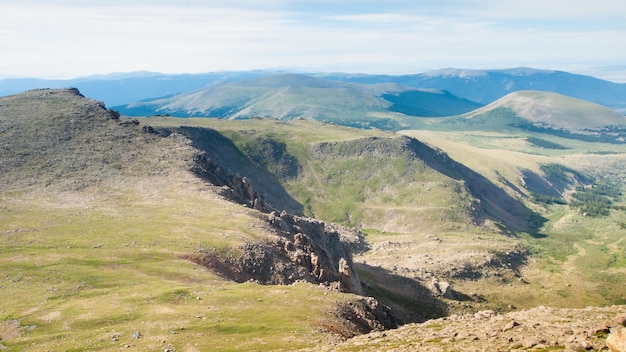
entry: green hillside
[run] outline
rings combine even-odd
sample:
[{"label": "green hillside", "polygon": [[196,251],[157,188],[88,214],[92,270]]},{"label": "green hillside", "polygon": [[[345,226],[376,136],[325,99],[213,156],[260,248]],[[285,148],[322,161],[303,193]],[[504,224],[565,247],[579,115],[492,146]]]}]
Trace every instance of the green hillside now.
[{"label": "green hillside", "polygon": [[[306,275],[300,283],[278,286],[236,282],[234,277],[201,265],[213,252],[227,264],[232,259],[263,252],[264,245],[280,239],[267,214],[228,200],[223,196],[224,186],[209,183],[193,170],[207,153],[195,148],[191,140],[179,133],[159,134],[153,129],[105,110],[100,103],[83,98],[74,90],[40,90],[0,99],[0,145],[3,151],[0,166],[0,284],[0,348],[18,351],[81,350],[112,350],[130,348],[141,350],[269,350],[315,346],[319,341],[384,327],[372,313],[371,320],[348,322],[344,316],[359,309],[362,316],[369,306],[361,297],[306,282]],[[304,235],[313,236],[321,227],[298,218]],[[318,264],[324,264],[324,257],[319,256]],[[285,261],[284,268],[295,268]]]},{"label": "green hillside", "polygon": [[455,96],[448,92],[434,89],[412,90],[391,94],[384,94],[383,98],[393,103],[389,110],[412,116],[425,117],[437,117],[457,115],[483,107],[483,105],[466,99],[462,99]]},{"label": "green hillside", "polygon": [[[528,131],[496,132],[469,131],[445,132],[418,130],[404,132],[435,148],[433,154],[417,152],[392,134],[344,129],[303,121],[279,123],[268,120],[251,120],[244,124],[220,120],[194,119],[180,121],[151,119],[152,125],[179,123],[208,126],[221,131],[260,165],[272,164],[272,153],[260,152],[268,140],[279,141],[285,153],[298,161],[298,173],[284,178],[280,171],[273,174],[303,206],[305,212],[322,219],[357,226],[365,231],[372,249],[356,257],[368,265],[359,269],[362,277],[373,279],[373,292],[386,297],[403,297],[407,292],[388,292],[383,283],[393,278],[376,275],[375,265],[379,265],[402,277],[420,278],[422,283],[431,279],[454,280],[461,293],[482,292],[486,302],[472,299],[471,307],[498,307],[502,297],[515,306],[528,307],[546,303],[559,306],[579,306],[620,302],[621,290],[612,284],[614,278],[623,275],[619,266],[610,266],[611,276],[597,276],[581,264],[599,255],[595,271],[620,253],[623,248],[618,242],[625,230],[621,227],[624,201],[619,195],[614,199],[608,215],[595,218],[577,206],[570,196],[579,186],[602,189],[619,180],[625,169],[623,146],[591,142]],[[561,275],[565,263],[571,279],[545,292],[540,288]],[[508,213],[501,210],[524,209],[506,206],[507,200],[513,204],[525,204],[530,213]],[[577,236],[567,237],[572,229],[558,225],[565,222],[578,225]],[[589,249],[589,255],[576,253],[580,247]],[[465,166],[444,162],[462,159]],[[501,288],[498,280],[504,280],[508,286]],[[559,198],[558,202],[548,201],[550,197]],[[464,166],[472,172],[463,174]],[[410,294],[419,295],[418,289]]]},{"label": "green hillside", "polygon": [[[547,133],[558,126],[537,130],[511,125],[522,120],[513,103],[472,115],[422,120],[426,128],[395,133],[372,129],[359,129],[303,119],[287,121],[259,118],[240,120],[160,117],[128,119],[73,90],[38,90],[0,99],[0,303],[0,348],[19,351],[80,350],[290,350],[333,349],[336,343],[356,335],[444,317],[471,317],[488,309],[498,314],[540,306],[557,307],[609,306],[626,303],[626,292],[621,284],[626,278],[624,237],[626,145],[571,138],[586,133],[582,120],[562,134]],[[438,320],[441,329],[451,320]]]},{"label": "green hillside", "polygon": [[476,130],[500,132],[527,131],[590,141],[624,143],[626,135],[626,117],[614,111],[599,105],[553,93],[533,91],[522,91],[510,94],[486,106],[465,114],[440,120],[429,121],[427,129],[450,130]]}]

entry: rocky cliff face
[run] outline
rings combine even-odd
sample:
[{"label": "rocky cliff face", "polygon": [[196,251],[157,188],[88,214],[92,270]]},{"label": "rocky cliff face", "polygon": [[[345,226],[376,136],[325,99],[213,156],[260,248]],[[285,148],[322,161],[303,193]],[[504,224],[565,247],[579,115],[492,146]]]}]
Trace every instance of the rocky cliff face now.
[{"label": "rocky cliff face", "polygon": [[[245,244],[226,253],[209,248],[201,248],[195,253],[189,255],[189,259],[216,271],[222,275],[238,282],[253,281],[265,284],[289,284],[300,280],[323,285],[341,291],[362,294],[361,282],[353,268],[352,257],[353,250],[364,250],[366,245],[362,234],[354,229],[327,223],[303,216],[295,215],[287,210],[299,210],[297,204],[278,183],[261,174],[266,171],[254,169],[251,162],[227,139],[217,132],[209,129],[181,127],[177,129],[163,129],[154,131],[166,136],[177,134],[189,139],[198,150],[194,158],[190,171],[214,185],[221,186],[221,195],[228,199],[259,211],[259,216],[266,220],[268,229],[277,235],[263,242]],[[251,178],[259,181],[262,191],[257,191]]]},{"label": "rocky cliff face", "polygon": [[225,196],[232,200],[263,211],[268,212],[274,209],[285,210],[289,213],[299,215],[303,214],[302,207],[284,188],[268,170],[243,153],[227,138],[217,131],[207,128],[182,126],[177,128],[159,128],[154,131],[165,136],[176,134],[183,136],[188,139],[197,150],[191,170],[198,176],[213,184],[226,187],[223,191]]},{"label": "rocky cliff face", "polygon": [[361,282],[353,268],[352,255],[352,246],[364,243],[362,236],[355,230],[327,224],[310,218],[291,215],[284,211],[280,215],[275,211],[265,216],[269,228],[278,236],[264,242],[243,244],[229,253],[222,252],[208,248],[201,248],[189,256],[190,260],[209,268],[228,278],[239,282],[252,281],[264,284],[290,284],[300,280],[321,285],[344,292],[362,294]]}]

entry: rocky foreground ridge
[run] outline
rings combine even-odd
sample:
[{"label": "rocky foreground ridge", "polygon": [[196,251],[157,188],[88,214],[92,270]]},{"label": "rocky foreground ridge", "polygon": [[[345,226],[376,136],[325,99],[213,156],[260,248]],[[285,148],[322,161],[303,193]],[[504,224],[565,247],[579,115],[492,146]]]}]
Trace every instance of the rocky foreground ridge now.
[{"label": "rocky foreground ridge", "polygon": [[342,343],[320,349],[324,351],[463,351],[603,351],[621,352],[626,351],[626,306],[613,306],[611,307],[590,307],[582,309],[564,309],[541,307],[499,315],[491,311],[481,311],[471,315],[454,315],[417,324],[407,324],[393,331],[375,332],[354,338]]}]

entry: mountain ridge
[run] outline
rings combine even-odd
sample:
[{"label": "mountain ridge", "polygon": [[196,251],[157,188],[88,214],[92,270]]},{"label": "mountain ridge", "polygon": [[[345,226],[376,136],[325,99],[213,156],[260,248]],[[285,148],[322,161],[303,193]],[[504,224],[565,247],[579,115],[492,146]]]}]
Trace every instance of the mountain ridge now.
[{"label": "mountain ridge", "polygon": [[621,112],[626,111],[626,83],[618,83],[602,80],[594,77],[555,70],[546,70],[523,67],[509,69],[489,70],[455,69],[453,68],[431,71],[424,73],[399,76],[381,75],[361,75],[357,77],[352,77],[343,75],[321,74],[322,77],[333,79],[365,83],[373,83],[392,82],[412,87],[423,88],[436,88],[448,91],[453,94],[483,104],[488,104],[514,91],[521,90],[537,90],[557,93],[593,102]]},{"label": "mountain ridge", "polygon": [[[597,103],[622,112],[626,110],[626,83],[617,83],[584,75],[555,70],[523,68],[487,70],[457,69],[453,68],[436,70],[417,74],[392,75],[330,73],[310,73],[306,75],[340,81],[374,84],[379,83],[395,83],[416,88],[436,88],[448,91],[457,96],[484,104],[490,103],[514,90],[541,90],[554,92]],[[16,94],[29,89],[44,88],[78,87],[85,96],[104,102],[111,107],[157,97],[193,91],[218,82],[232,81],[289,72],[285,71],[255,70],[251,71],[219,72],[196,74],[171,74],[153,73],[125,73],[84,77],[68,80],[54,80],[19,78],[0,79],[0,95]]]},{"label": "mountain ridge", "polygon": [[[469,111],[481,105],[432,89],[417,89],[404,87],[394,83],[366,84],[332,81],[300,74],[282,74],[211,86],[191,93],[185,93],[168,98],[140,103],[134,103],[114,108],[124,114],[131,115],[168,115],[186,117],[202,116],[235,119],[258,117],[266,117],[287,120],[295,118],[314,119],[324,121],[343,121],[349,119],[367,118],[372,119],[373,115],[396,111],[411,113],[420,112],[429,116],[442,116]],[[440,103],[421,104],[426,108],[417,107],[419,100],[407,98],[407,94],[419,95],[423,101],[435,100]]]}]

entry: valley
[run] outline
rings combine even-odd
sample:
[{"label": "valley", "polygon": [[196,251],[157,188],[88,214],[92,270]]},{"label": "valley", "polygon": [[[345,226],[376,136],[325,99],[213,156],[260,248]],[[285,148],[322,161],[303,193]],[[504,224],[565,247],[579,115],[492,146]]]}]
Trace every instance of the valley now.
[{"label": "valley", "polygon": [[[623,116],[608,108],[551,93],[517,92],[480,108],[449,117],[406,116],[373,93],[416,94],[399,86],[358,86],[307,78],[298,89],[284,90],[284,76],[259,81],[272,88],[270,96],[253,87],[256,103],[248,106],[251,115],[176,118],[167,116],[125,117],[73,89],[37,90],[0,98],[0,294],[0,350],[108,350],[121,349],[186,351],[203,350],[413,350],[442,350],[462,348],[529,348],[550,342],[545,348],[574,349],[575,344],[600,350],[608,333],[596,334],[595,327],[624,315],[626,267],[626,199],[623,195],[626,164]],[[508,337],[506,331],[519,332],[530,340],[538,335],[527,328],[536,324],[554,324],[555,318],[564,323],[538,344]],[[493,335],[487,325],[505,325],[510,319],[520,323]],[[480,326],[480,336],[470,338],[472,326]],[[571,328],[573,339],[562,337]],[[208,95],[220,97],[217,87]]]}]

